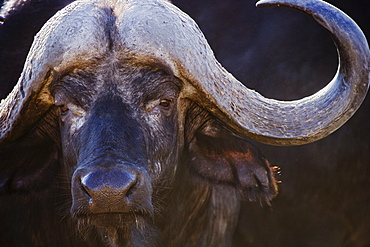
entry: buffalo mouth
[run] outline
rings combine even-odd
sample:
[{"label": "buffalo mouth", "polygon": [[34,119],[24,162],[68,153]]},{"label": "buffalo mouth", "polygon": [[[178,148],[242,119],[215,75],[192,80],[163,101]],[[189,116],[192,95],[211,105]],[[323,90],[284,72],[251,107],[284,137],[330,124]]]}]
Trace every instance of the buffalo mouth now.
[{"label": "buffalo mouth", "polygon": [[79,224],[94,226],[100,228],[105,228],[109,229],[114,228],[129,228],[132,226],[140,227],[139,225],[149,220],[150,221],[152,217],[151,213],[140,211],[135,211],[131,212],[124,212],[126,213],[118,212],[99,213],[79,214],[74,216],[79,222]]},{"label": "buffalo mouth", "polygon": [[[97,213],[92,213],[74,214],[80,234],[87,240],[88,236],[95,238],[98,236],[104,246],[117,247],[145,247],[154,246],[152,244],[157,242],[158,232],[153,221],[153,215],[151,212],[141,211],[131,211],[129,212],[119,212]],[[98,235],[90,236],[94,233],[98,234]]]}]

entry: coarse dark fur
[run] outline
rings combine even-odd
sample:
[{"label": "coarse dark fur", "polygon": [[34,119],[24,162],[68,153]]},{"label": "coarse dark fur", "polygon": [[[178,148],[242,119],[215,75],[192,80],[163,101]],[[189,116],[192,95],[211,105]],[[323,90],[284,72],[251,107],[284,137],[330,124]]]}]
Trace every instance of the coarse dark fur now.
[{"label": "coarse dark fur", "polygon": [[[15,220],[18,227],[1,232],[0,240],[8,246],[204,246],[230,246],[237,221],[241,198],[268,204],[277,192],[276,183],[268,163],[250,142],[228,129],[217,119],[190,100],[180,97],[183,83],[164,68],[128,60],[114,61],[112,53],[90,61],[90,65],[56,76],[49,89],[55,99],[55,106],[50,109],[29,133],[16,143],[3,147],[0,151],[0,171],[2,175],[1,185],[0,215],[3,226],[14,226]],[[124,184],[131,176],[136,176],[129,188],[115,187],[118,180]],[[104,174],[104,186],[97,184],[96,180],[103,179],[101,173],[111,174],[108,179]],[[17,216],[13,218],[9,212],[17,212]],[[83,122],[81,126],[75,126],[79,121]]]}]

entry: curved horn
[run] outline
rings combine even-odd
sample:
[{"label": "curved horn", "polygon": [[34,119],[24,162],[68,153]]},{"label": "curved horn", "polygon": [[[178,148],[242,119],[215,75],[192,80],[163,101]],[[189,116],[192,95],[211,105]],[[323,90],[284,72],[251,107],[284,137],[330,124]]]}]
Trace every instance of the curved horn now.
[{"label": "curved horn", "polygon": [[222,109],[234,128],[258,141],[274,145],[298,145],[312,142],[328,135],[344,124],[355,112],[361,104],[365,97],[369,86],[369,66],[370,58],[368,45],[365,37],[359,27],[345,14],[330,4],[316,0],[264,0],[257,3],[257,7],[283,6],[300,10],[310,15],[330,32],[337,47],[339,58],[339,65],[337,73],[331,82],[323,89],[311,96],[296,101],[280,101],[266,98],[259,94],[242,86],[235,78],[228,75],[223,69],[219,69],[218,76],[214,79],[215,89],[211,89],[217,105]]},{"label": "curved horn", "polygon": [[[252,100],[257,102],[252,106],[256,111],[246,117],[251,118],[250,122],[256,121],[256,124],[252,124],[252,135],[258,135],[255,139],[272,144],[283,145],[294,145],[308,143],[322,138],[328,135],[337,129],[347,121],[355,112],[361,104],[365,97],[369,86],[369,66],[370,58],[368,45],[364,35],[356,23],[341,11],[329,4],[322,1],[308,0],[309,1],[291,0],[262,0],[257,3],[257,7],[283,6],[300,10],[308,14],[329,31],[337,47],[339,59],[339,65],[337,73],[331,82],[324,88],[315,94],[300,100],[285,102],[267,99],[257,94]],[[265,110],[259,110],[258,106]],[[263,120],[258,123],[259,119]]]}]

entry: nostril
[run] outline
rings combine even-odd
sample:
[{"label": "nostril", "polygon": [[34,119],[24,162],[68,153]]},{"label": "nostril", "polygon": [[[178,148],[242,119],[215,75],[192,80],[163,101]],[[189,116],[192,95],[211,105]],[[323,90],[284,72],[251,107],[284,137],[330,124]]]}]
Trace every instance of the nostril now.
[{"label": "nostril", "polygon": [[78,181],[79,184],[81,189],[82,189],[83,194],[88,197],[91,198],[91,196],[89,192],[89,189],[82,180],[83,179],[79,178]]},{"label": "nostril", "polygon": [[134,193],[136,185],[137,185],[138,181],[138,179],[136,179],[132,181],[127,187],[125,194],[126,198],[128,198]]}]

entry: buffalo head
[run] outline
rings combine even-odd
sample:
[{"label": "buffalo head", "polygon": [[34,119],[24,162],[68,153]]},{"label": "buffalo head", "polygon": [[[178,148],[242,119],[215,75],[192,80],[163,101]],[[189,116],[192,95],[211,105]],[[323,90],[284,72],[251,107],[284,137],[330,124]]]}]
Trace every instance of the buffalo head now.
[{"label": "buffalo head", "polygon": [[[278,191],[270,165],[246,138],[276,145],[297,145],[311,142],[324,137],[338,128],[351,117],[360,105],[367,91],[369,75],[369,51],[366,41],[358,27],[342,12],[321,1],[259,1],[258,6],[280,5],[299,9],[311,15],[330,31],[338,48],[340,61],[337,75],[325,88],[310,97],[290,102],[283,102],[266,98],[242,85],[217,62],[203,35],[192,19],[168,2],[160,0],[133,1],[75,1],[51,18],[36,36],[18,83],[10,95],[0,105],[1,193],[9,201],[24,200],[32,209],[35,198],[53,198],[64,203],[69,212],[62,211],[71,221],[63,222],[62,232],[72,232],[78,227],[88,244],[119,246],[225,246],[231,243],[232,232],[236,224],[240,198],[269,203]],[[48,245],[47,240],[30,237],[32,245]],[[57,222],[51,211],[44,214]],[[47,225],[39,228],[44,231]]]}]

